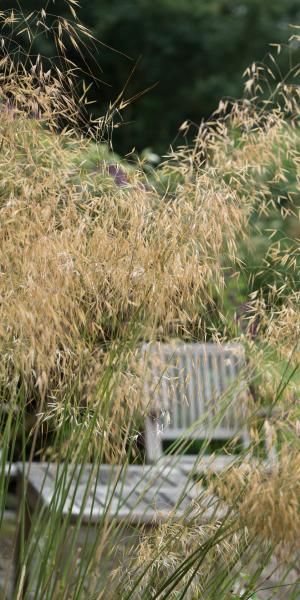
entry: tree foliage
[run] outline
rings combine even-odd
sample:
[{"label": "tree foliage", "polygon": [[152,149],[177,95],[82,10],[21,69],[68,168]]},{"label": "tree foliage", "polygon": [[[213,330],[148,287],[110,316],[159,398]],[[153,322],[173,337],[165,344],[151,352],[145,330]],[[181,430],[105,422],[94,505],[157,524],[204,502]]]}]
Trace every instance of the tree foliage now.
[{"label": "tree foliage", "polygon": [[[68,53],[71,60],[81,67],[87,82],[94,76],[96,80],[90,91],[90,97],[96,102],[90,106],[96,115],[104,114],[110,102],[114,101],[122,91],[125,100],[138,96],[120,114],[116,111],[114,122],[118,127],[114,132],[114,145],[117,150],[125,153],[136,147],[138,152],[147,147],[164,154],[170,144],[179,142],[178,129],[184,120],[189,120],[197,126],[203,118],[208,119],[222,97],[240,97],[242,90],[242,74],[245,68],[254,61],[263,59],[270,49],[268,45],[274,42],[287,42],[289,35],[289,23],[297,24],[300,20],[299,0],[243,0],[159,0],[97,0],[92,3],[84,0],[78,12],[81,19],[92,31],[101,44],[80,56],[76,49],[69,43]],[[35,50],[53,57],[53,48],[47,36],[38,36]],[[22,6],[26,13],[43,8],[44,0],[23,0]],[[55,13],[73,18],[66,1],[59,0],[55,4]],[[291,43],[289,49],[281,63],[284,72],[288,66],[298,48]]]}]

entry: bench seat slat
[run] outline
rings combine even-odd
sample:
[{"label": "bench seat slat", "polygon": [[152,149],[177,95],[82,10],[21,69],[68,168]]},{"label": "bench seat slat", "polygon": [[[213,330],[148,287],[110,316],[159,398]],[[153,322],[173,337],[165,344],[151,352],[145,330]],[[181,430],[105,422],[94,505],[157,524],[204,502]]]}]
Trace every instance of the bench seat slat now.
[{"label": "bench seat slat", "polygon": [[[182,515],[184,510],[182,503],[187,479],[185,475],[172,467],[164,466],[157,468],[129,465],[121,475],[122,479],[116,482],[116,477],[120,469],[107,465],[101,465],[99,469],[99,476],[93,479],[92,472],[92,466],[86,466],[81,472],[73,467],[69,467],[66,473],[62,471],[62,466],[33,463],[25,469],[28,485],[35,494],[36,501],[48,509],[59,509],[63,506],[62,514],[70,516],[73,521],[81,516],[83,522],[97,521],[106,515],[115,516],[119,519],[128,517],[133,520],[140,520],[144,522],[157,521],[157,519],[166,519],[175,508],[178,514]],[[106,485],[101,478],[101,471],[105,476]],[[185,507],[192,497],[187,496]]]}]

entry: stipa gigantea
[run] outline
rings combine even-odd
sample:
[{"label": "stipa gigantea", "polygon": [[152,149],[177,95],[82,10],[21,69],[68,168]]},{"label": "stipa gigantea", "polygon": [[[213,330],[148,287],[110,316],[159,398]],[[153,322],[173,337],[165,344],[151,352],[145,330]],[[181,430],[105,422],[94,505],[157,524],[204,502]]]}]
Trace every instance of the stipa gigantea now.
[{"label": "stipa gigantea", "polygon": [[[228,282],[227,274],[246,263],[243,242],[258,251],[262,236],[259,219],[268,214],[272,219],[279,199],[281,220],[294,231],[295,251],[289,260],[283,239],[279,244],[271,224],[270,238],[262,249],[258,274],[281,273],[289,266],[290,282],[297,279],[297,238],[295,222],[299,161],[297,92],[286,84],[278,87],[280,103],[272,92],[272,103],[260,102],[251,96],[237,103],[223,105],[215,122],[201,125],[194,147],[174,150],[161,168],[166,182],[163,198],[138,169],[125,170],[129,187],[118,187],[104,168],[100,144],[104,123],[111,123],[111,114],[97,124],[88,122],[85,107],[87,88],[78,109],[76,70],[65,55],[68,41],[79,51],[83,35],[94,43],[87,30],[62,17],[54,21],[54,40],[64,62],[46,69],[41,58],[30,56],[17,43],[13,57],[9,54],[5,37],[2,46],[1,79],[1,237],[1,390],[4,403],[2,437],[4,452],[11,462],[17,444],[25,463],[28,444],[34,457],[40,431],[52,427],[52,448],[38,448],[54,458],[83,464],[92,457],[96,467],[106,460],[126,463],[128,448],[134,446],[136,431],[142,428],[143,411],[136,348],[141,340],[182,336],[186,339],[203,339],[214,334],[220,339],[231,330],[222,304]],[[258,585],[259,571],[254,568],[257,557],[267,563],[284,527],[298,523],[297,456],[289,451],[280,458],[277,471],[264,480],[249,466],[242,478],[234,470],[219,487],[220,505],[224,495],[229,514],[221,524],[217,521],[206,527],[201,520],[201,502],[198,522],[168,523],[138,545],[138,558],[129,566],[120,564],[121,580],[114,580],[121,597],[184,597],[200,594],[215,597],[222,589],[222,598],[229,598],[241,565],[251,573],[251,593]],[[79,526],[70,531],[70,555],[61,572],[58,568],[62,541],[72,517],[69,512],[61,529],[61,504],[57,502],[48,521],[35,514],[35,533],[46,540],[38,562],[36,585],[40,598],[108,597],[114,576],[106,569],[98,591],[95,574],[108,543],[111,556],[117,544],[115,536],[122,528],[104,518],[91,547],[86,539],[81,555],[76,554]],[[266,345],[285,351],[297,336],[297,294],[283,281],[278,285],[268,280],[269,293],[251,299]],[[48,30],[46,8],[25,19],[21,12],[3,13],[3,26],[25,34],[32,45],[36,33]],[[282,414],[272,425],[295,434],[295,407],[282,385],[278,395],[271,379],[269,395],[283,403]],[[253,66],[247,92],[259,93],[264,73]],[[33,554],[34,537],[22,551],[26,568]],[[89,168],[86,163],[93,143],[99,158]],[[296,182],[291,182],[281,160],[288,158]],[[294,527],[285,543],[297,551]],[[5,505],[6,483],[2,476],[2,514]],[[265,502],[263,515],[256,502],[259,492]],[[221,317],[216,325],[209,317],[220,309]],[[28,424],[25,418],[29,410],[38,421]],[[289,183],[292,190],[282,199],[282,187]],[[77,2],[68,3],[75,22]],[[124,569],[131,585],[124,590]],[[23,495],[20,514],[27,509]],[[251,346],[247,333],[240,337]],[[291,436],[290,445],[296,445],[296,435]],[[81,127],[90,134],[83,137]],[[276,489],[282,501],[277,503]]]}]

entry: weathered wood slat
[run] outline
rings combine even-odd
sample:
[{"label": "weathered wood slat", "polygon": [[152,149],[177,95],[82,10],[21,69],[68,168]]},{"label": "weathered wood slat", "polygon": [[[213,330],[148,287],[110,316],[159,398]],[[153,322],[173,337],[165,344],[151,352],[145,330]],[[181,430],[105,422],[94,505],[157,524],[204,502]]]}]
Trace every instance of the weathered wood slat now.
[{"label": "weathered wood slat", "polygon": [[239,461],[239,455],[227,455],[223,454],[218,456],[210,455],[203,455],[197,459],[197,457],[187,455],[172,457],[168,456],[162,457],[162,462],[169,464],[173,462],[174,465],[181,468],[184,475],[186,478],[194,469],[199,474],[203,473],[204,474],[210,471],[214,473],[220,473],[237,461]]},{"label": "weathered wood slat", "polygon": [[158,468],[129,465],[124,472],[113,466],[101,465],[98,472],[91,466],[87,465],[81,473],[79,469],[71,466],[63,471],[62,466],[33,463],[25,469],[28,483],[43,506],[49,509],[59,509],[64,516],[70,512],[73,519],[81,516],[83,521],[96,520],[108,514],[120,518],[130,517],[134,520],[145,518],[145,522],[158,518],[165,519],[175,508],[181,516],[184,510],[182,502],[186,485],[186,476],[176,468],[167,466]]}]

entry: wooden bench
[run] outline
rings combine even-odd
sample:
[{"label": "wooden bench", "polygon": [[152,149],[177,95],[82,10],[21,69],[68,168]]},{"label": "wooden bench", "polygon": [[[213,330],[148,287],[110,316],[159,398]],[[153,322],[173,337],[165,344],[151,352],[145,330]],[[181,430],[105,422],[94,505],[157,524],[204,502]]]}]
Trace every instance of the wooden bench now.
[{"label": "wooden bench", "polygon": [[[180,439],[190,440],[226,442],[238,436],[243,448],[247,448],[249,441],[248,433],[245,423],[247,387],[242,377],[242,370],[245,365],[244,348],[239,344],[229,344],[223,345],[209,343],[205,344],[176,342],[171,344],[157,343],[143,345],[145,372],[144,396],[149,408],[149,415],[146,419],[145,430],[147,461],[153,464],[164,457],[164,442],[171,443]],[[198,470],[206,470],[209,466],[220,472],[234,460],[234,456],[223,453],[212,460],[212,456],[202,455],[198,465]],[[197,455],[176,456],[176,464],[182,464],[187,472],[195,463]]]},{"label": "wooden bench", "polygon": [[[175,464],[169,465],[160,460],[163,456],[163,440],[171,441],[181,436],[198,440],[214,439],[227,440],[239,434],[244,448],[249,443],[246,427],[241,428],[240,414],[243,410],[245,391],[242,381],[237,382],[238,374],[244,363],[244,353],[241,345],[233,344],[222,346],[214,344],[156,344],[143,345],[144,358],[150,365],[145,380],[144,391],[151,407],[156,406],[156,414],[146,417],[145,432],[147,457],[150,464],[142,466],[128,465],[123,471],[121,466],[99,465],[95,473],[95,466],[88,465],[83,468],[71,466],[63,488],[68,490],[62,514],[69,512],[71,507],[72,519],[80,518],[84,521],[96,521],[109,509],[110,516],[129,517],[140,522],[147,522],[166,519],[174,508],[180,516],[185,508],[184,496],[178,505],[178,500],[186,491],[188,470],[198,456],[186,456]],[[51,508],[58,483],[60,472],[64,473],[64,466],[45,463],[26,464],[25,477],[27,484],[26,492],[29,505],[34,508],[38,502],[45,507]],[[233,398],[221,417],[218,413],[220,397],[231,385]],[[214,458],[215,469],[220,470],[230,463],[235,457],[224,455]],[[167,412],[171,415],[167,426],[160,427],[158,408],[163,412]],[[82,510],[86,488],[92,485],[94,502],[92,504],[88,497]],[[202,470],[207,469],[211,464],[211,455],[201,457]],[[19,475],[23,472],[23,466],[18,464]],[[114,482],[117,476],[121,479],[114,488]],[[241,410],[237,411],[237,400]]]}]

